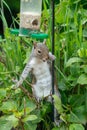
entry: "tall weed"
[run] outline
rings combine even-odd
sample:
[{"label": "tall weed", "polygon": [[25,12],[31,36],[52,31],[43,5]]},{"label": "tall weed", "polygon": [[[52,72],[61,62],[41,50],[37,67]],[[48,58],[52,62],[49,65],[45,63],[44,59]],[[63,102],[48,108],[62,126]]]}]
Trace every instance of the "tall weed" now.
[{"label": "tall weed", "polygon": [[[52,112],[51,107],[48,103],[43,101],[38,108],[33,98],[28,99],[26,95],[19,89],[15,91],[12,89],[13,79],[19,78],[19,74],[22,72],[23,68],[29,57],[32,45],[31,43],[32,39],[30,38],[20,38],[19,36],[15,35],[9,33],[9,29],[5,29],[5,39],[0,39],[0,96],[0,109],[1,113],[0,122],[0,130],[3,130],[5,126],[9,130],[13,127],[17,129],[36,130],[36,129],[51,130],[49,129],[56,130],[74,130],[72,129],[79,130],[85,130],[86,125],[87,121],[87,37],[86,33],[87,29],[87,10],[85,7],[86,3],[81,0],[63,0],[56,4],[55,5],[55,53],[56,57],[55,66],[57,81],[58,88],[61,94],[61,100],[54,95],[55,108],[56,106],[59,113],[60,111],[60,117],[62,121],[58,127],[54,127],[51,119],[48,114]],[[50,51],[52,46],[51,43],[51,7],[49,7],[49,0],[43,0],[43,7],[41,23],[41,31],[48,33],[49,37],[47,40],[47,45]],[[7,27],[5,18],[2,9],[1,11],[1,15],[3,22]],[[29,84],[25,83],[23,85],[32,95]],[[4,3],[7,7],[10,12],[10,8]],[[27,79],[28,81],[31,79]]]}]

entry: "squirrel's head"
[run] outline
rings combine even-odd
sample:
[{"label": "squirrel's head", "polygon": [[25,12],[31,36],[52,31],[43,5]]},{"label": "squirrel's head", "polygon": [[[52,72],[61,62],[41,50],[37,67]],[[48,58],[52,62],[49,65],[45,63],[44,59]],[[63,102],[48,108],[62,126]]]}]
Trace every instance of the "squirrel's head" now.
[{"label": "squirrel's head", "polygon": [[54,59],[55,61],[55,56],[50,52],[49,51],[46,45],[46,40],[44,40],[43,43],[40,43],[34,42],[34,55],[38,58],[42,60],[43,60],[43,62],[47,61],[49,59],[53,61]]}]

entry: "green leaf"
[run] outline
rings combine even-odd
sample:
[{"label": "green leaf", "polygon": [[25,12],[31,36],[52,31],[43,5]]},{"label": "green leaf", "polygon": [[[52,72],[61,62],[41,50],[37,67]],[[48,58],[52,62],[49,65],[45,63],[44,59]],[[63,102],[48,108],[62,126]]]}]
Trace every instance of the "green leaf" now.
[{"label": "green leaf", "polygon": [[16,102],[12,101],[6,101],[8,102],[3,102],[2,106],[0,108],[1,111],[6,112],[16,111],[17,110],[17,106]]},{"label": "green leaf", "polygon": [[77,123],[81,123],[80,119],[77,117],[77,115],[72,112],[69,114],[67,114],[67,120],[68,122]]},{"label": "green leaf", "polygon": [[4,98],[5,96],[6,98],[6,90],[4,89],[0,89],[0,99]]},{"label": "green leaf", "polygon": [[69,129],[70,130],[85,130],[85,128],[80,124],[70,124]]},{"label": "green leaf", "polygon": [[80,48],[77,52],[79,57],[84,58],[82,57],[87,57],[87,49],[85,48]]},{"label": "green leaf", "polygon": [[59,114],[63,113],[62,103],[60,97],[59,97],[55,95],[53,95],[55,108],[56,108]]},{"label": "green leaf", "polygon": [[11,130],[12,127],[16,127],[18,124],[18,120],[15,116],[14,118],[14,115],[9,115],[11,116],[2,116],[0,119],[0,130]]},{"label": "green leaf", "polygon": [[67,87],[64,81],[65,80],[63,80],[59,82],[59,89],[63,91],[67,90]]},{"label": "green leaf", "polygon": [[24,110],[22,111],[15,111],[14,114],[17,118],[22,118],[20,117],[24,116]]},{"label": "green leaf", "polygon": [[9,122],[5,121],[1,121],[0,124],[0,130],[11,130],[12,126],[13,125]]},{"label": "green leaf", "polygon": [[9,122],[11,122],[12,126],[15,127],[17,126],[19,121],[14,115],[11,115],[9,116],[5,119]]},{"label": "green leaf", "polygon": [[[32,121],[32,123],[37,124],[43,120],[42,118],[43,116],[42,117],[41,109],[36,109],[36,110],[32,112],[34,116],[35,114],[38,118],[37,119]],[[44,115],[44,117],[45,117],[45,116]]]},{"label": "green leaf", "polygon": [[37,124],[33,124],[32,122],[28,123],[30,122],[25,122],[24,125],[25,130],[36,130],[37,126]]},{"label": "green leaf", "polygon": [[46,102],[42,104],[41,115],[43,117],[44,117],[48,114],[46,113],[52,112],[52,106],[50,102]]},{"label": "green leaf", "polygon": [[83,65],[82,68],[87,75],[87,65]]},{"label": "green leaf", "polygon": [[72,95],[70,95],[68,99],[69,104],[73,107],[72,108],[78,107],[82,105],[84,103],[85,99],[85,95],[81,94],[80,95],[74,94]]},{"label": "green leaf", "polygon": [[[57,23],[64,23],[66,19],[67,5],[67,1],[65,1],[61,2],[56,8],[56,9],[55,13],[56,11],[55,16],[56,16],[55,19]],[[68,7],[68,13],[70,11]]]},{"label": "green leaf", "polygon": [[73,63],[83,62],[83,60],[82,59],[77,57],[72,57],[74,58],[71,58],[67,61],[66,66],[67,67],[71,66]]},{"label": "green leaf", "polygon": [[23,98],[21,108],[19,109],[23,110],[24,108],[24,101],[25,99],[25,101],[27,112],[29,111],[29,113],[36,109],[36,104],[32,101],[27,98],[23,99],[25,98]]},{"label": "green leaf", "polygon": [[68,130],[68,127],[65,125],[63,124],[57,127],[55,127],[51,130]]},{"label": "green leaf", "polygon": [[85,74],[81,74],[78,79],[77,82],[77,83],[82,85],[87,84],[87,75]]},{"label": "green leaf", "polygon": [[56,127],[51,130],[60,130],[60,129]]},{"label": "green leaf", "polygon": [[[82,125],[83,123],[85,125],[87,121],[87,114],[85,105],[84,105],[77,107],[77,106],[71,109],[74,109],[72,110],[79,119]],[[84,100],[85,100],[85,99],[84,98]]]},{"label": "green leaf", "polygon": [[35,115],[28,115],[23,119],[22,120],[23,122],[32,121],[37,119],[37,116]]},{"label": "green leaf", "polygon": [[64,113],[60,115],[60,119],[66,123],[67,123],[66,117],[67,117],[65,113]]}]

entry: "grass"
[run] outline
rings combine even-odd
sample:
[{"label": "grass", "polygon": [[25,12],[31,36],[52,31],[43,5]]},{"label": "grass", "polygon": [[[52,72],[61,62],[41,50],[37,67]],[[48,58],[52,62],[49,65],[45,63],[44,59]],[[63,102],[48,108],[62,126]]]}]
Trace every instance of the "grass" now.
[{"label": "grass", "polygon": [[[28,99],[27,97],[20,89],[15,91],[11,89],[13,84],[12,79],[18,79],[20,74],[24,67],[30,54],[32,46],[31,41],[34,39],[28,38],[20,38],[19,36],[10,34],[8,29],[6,20],[4,16],[3,11],[1,11],[1,17],[3,20],[4,25],[6,25],[5,32],[5,39],[0,38],[0,81],[0,112],[1,110],[0,119],[0,130],[5,130],[4,127],[6,127],[10,130],[13,126],[17,130],[17,129],[22,130],[26,129],[27,130],[34,130],[38,129],[49,130],[73,130],[73,128],[76,130],[85,130],[86,125],[87,121],[87,38],[86,34],[87,26],[87,9],[85,8],[86,2],[84,3],[80,0],[73,0],[75,1],[67,0],[63,0],[55,5],[55,54],[56,56],[55,67],[57,79],[57,83],[59,90],[61,94],[61,101],[57,98],[55,98],[55,106],[57,105],[58,110],[60,113],[60,117],[63,122],[59,126],[55,126],[49,116],[49,113],[52,114],[51,107],[48,103],[43,101],[40,105],[38,109],[36,104],[32,98]],[[50,16],[51,8],[49,8],[49,4],[48,0],[43,1],[43,9],[41,23],[41,31],[48,33],[49,37],[47,40],[47,45],[50,51],[51,49],[51,21]],[[31,93],[30,86],[26,82],[22,85]],[[25,117],[24,110],[27,112]],[[9,10],[11,9],[5,4]],[[12,101],[14,107],[11,106]],[[29,77],[27,80],[30,81]]]}]

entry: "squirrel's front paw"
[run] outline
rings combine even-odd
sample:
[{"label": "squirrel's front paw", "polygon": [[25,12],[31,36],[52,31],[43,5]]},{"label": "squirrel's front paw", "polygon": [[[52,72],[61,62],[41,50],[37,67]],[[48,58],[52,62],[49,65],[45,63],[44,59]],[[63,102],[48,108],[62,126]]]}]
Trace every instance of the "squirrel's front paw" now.
[{"label": "squirrel's front paw", "polygon": [[12,87],[11,87],[13,90],[17,89],[16,85],[12,85]]},{"label": "squirrel's front paw", "polygon": [[16,79],[12,79],[12,81],[16,84],[12,85],[12,89],[15,89],[19,88],[23,81],[20,79],[19,81]]},{"label": "squirrel's front paw", "polygon": [[12,89],[14,89],[14,90],[18,88],[19,88],[20,84],[18,81],[15,85],[12,85]]}]

